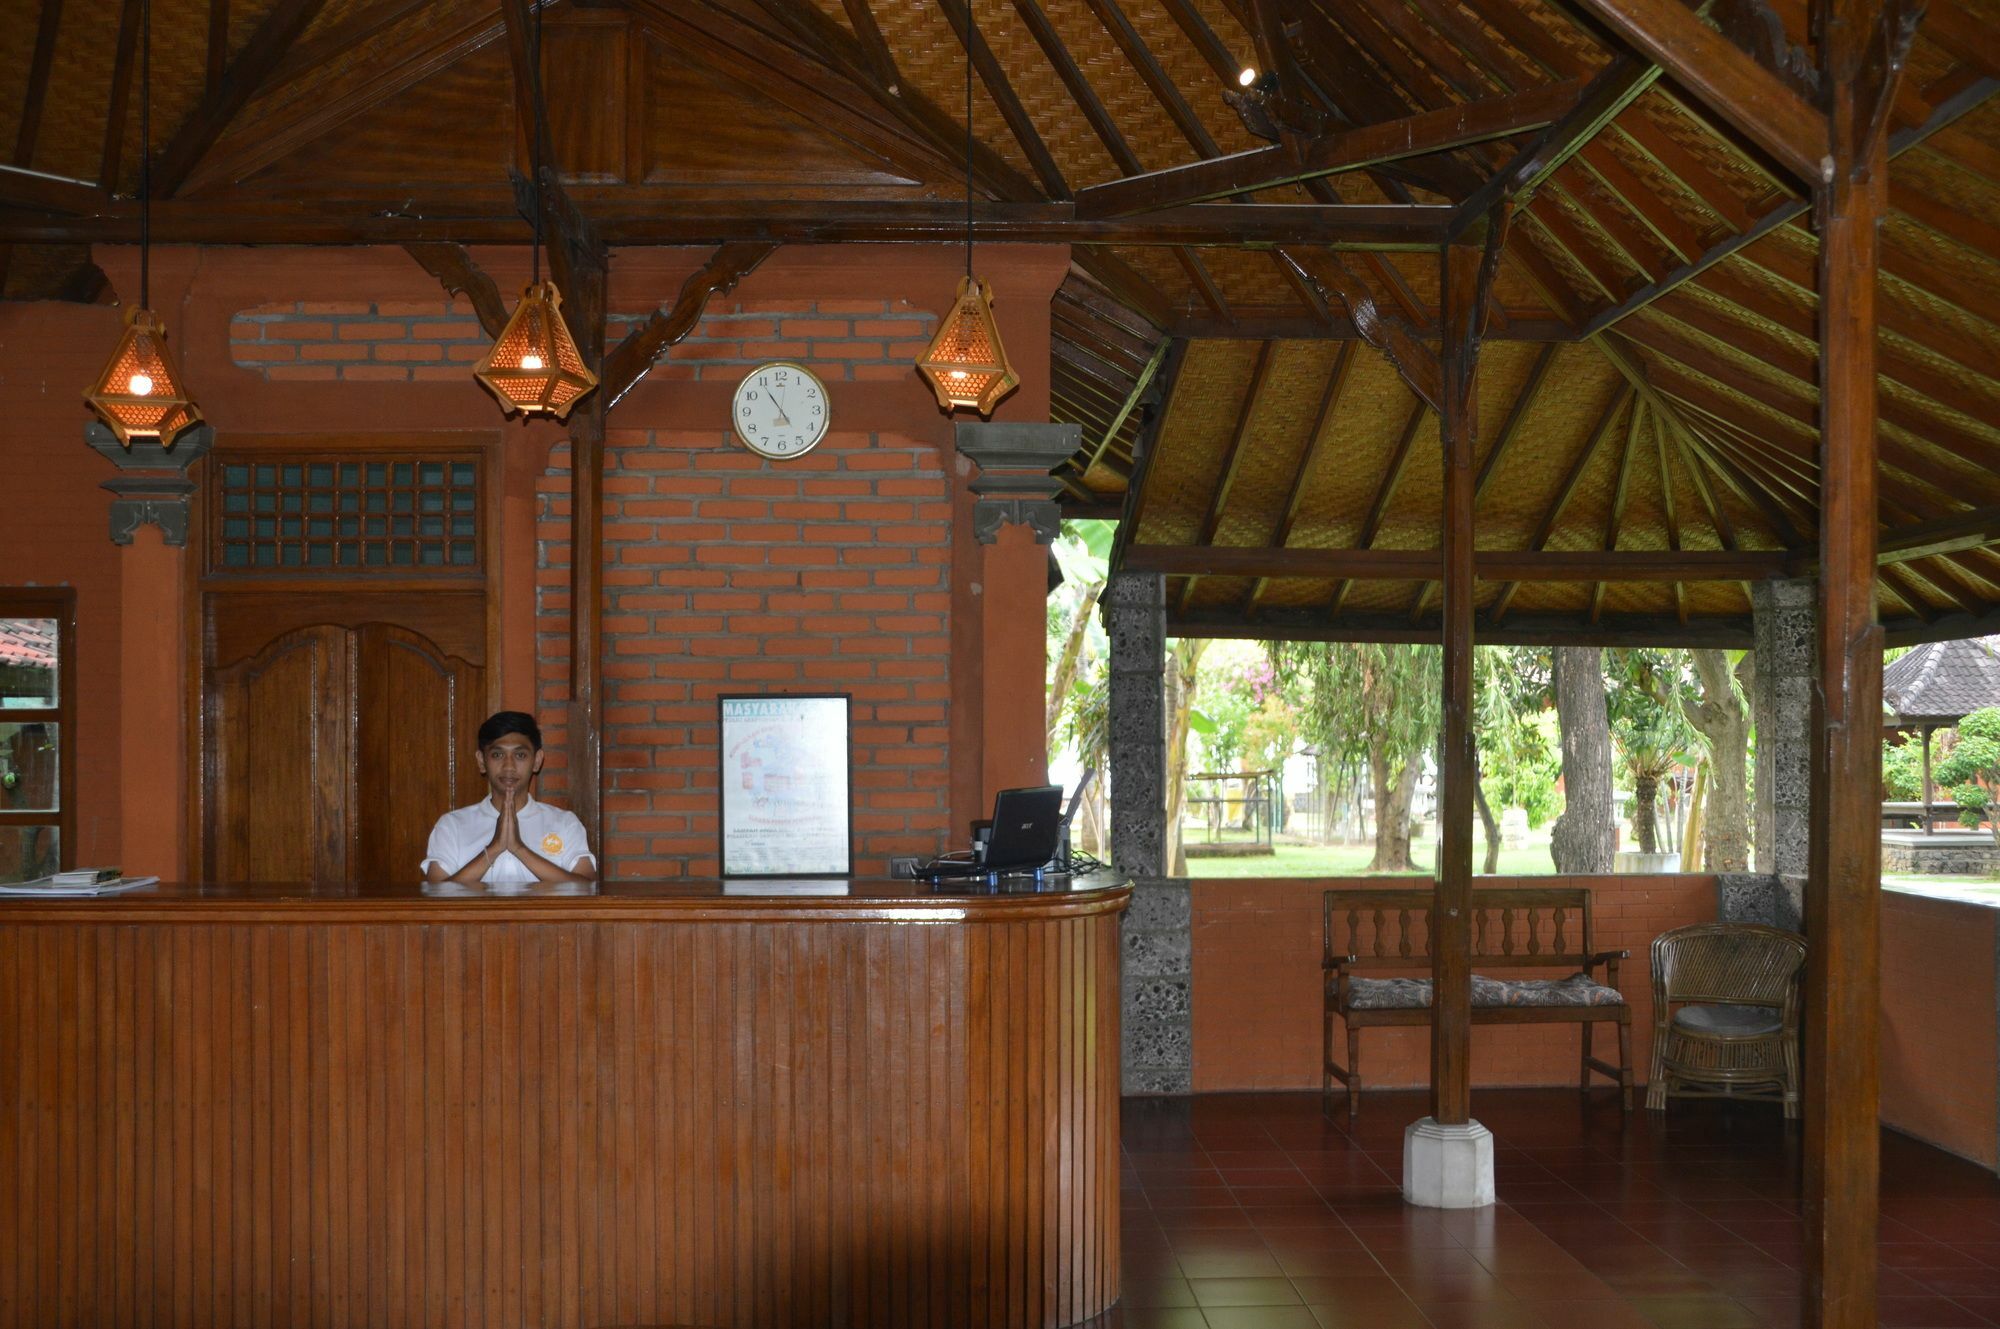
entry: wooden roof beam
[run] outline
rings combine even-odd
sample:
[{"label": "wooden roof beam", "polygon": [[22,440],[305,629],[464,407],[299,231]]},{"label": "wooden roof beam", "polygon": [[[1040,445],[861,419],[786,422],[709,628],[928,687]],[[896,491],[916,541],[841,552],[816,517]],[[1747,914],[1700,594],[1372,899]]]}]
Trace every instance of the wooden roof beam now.
[{"label": "wooden roof beam", "polygon": [[46,104],[56,42],[63,7],[62,0],[41,0],[34,43],[29,61],[21,114],[17,127],[11,162],[24,168],[31,166],[41,120]]},{"label": "wooden roof beam", "polygon": [[1372,293],[1336,254],[1287,252],[1288,261],[1331,298],[1338,298],[1364,340],[1387,355],[1411,390],[1434,410],[1442,410],[1441,372],[1437,353],[1426,344],[1420,333],[1399,316],[1381,309]]},{"label": "wooden roof beam", "polygon": [[[1791,556],[1785,551],[1671,550],[1481,550],[1475,552],[1475,574],[1485,582],[1587,583],[1596,581],[1650,583],[1760,580],[1788,576]],[[1183,577],[1215,576],[1380,581],[1436,580],[1443,570],[1438,549],[1307,549],[1286,547],[1172,546],[1132,543],[1124,550],[1120,570]]]},{"label": "wooden roof beam", "polygon": [[[1273,358],[1272,343],[1264,343],[1259,350],[1228,447],[1224,454],[1205,515],[1196,538],[1196,544],[1205,547],[1212,545],[1243,462],[1251,447],[1251,424],[1268,388]],[[1180,609],[1185,612],[1200,578],[1190,575],[1183,585]]]},{"label": "wooden roof beam", "polygon": [[[1404,474],[1422,423],[1432,408],[1420,399],[1415,405],[1396,444],[1356,540],[1361,550],[1371,550],[1387,510]],[[1328,612],[1329,618],[1338,618],[1342,613],[1354,579],[1349,576],[1336,587]],[[1431,554],[1433,568],[1441,567],[1441,551],[1423,551]],[[1434,580],[1435,572],[1424,580]]]},{"label": "wooden roof beam", "polygon": [[[1129,175],[1141,173],[1142,164],[1085,76],[1068,47],[1050,21],[1037,0],[1013,0],[1014,8],[1105,149],[1119,169]],[[866,11],[868,0],[846,0]]]},{"label": "wooden roof beam", "polygon": [[[1542,551],[1617,415],[1636,399],[1634,390],[1626,384],[1613,395],[1562,480],[1529,545],[1532,551]],[[1491,620],[1497,623],[1503,619],[1520,582],[1512,579],[1505,584],[1487,612]],[[1579,575],[1578,580],[1621,580],[1601,572],[1602,554],[1585,550],[1578,566],[1589,575]]]},{"label": "wooden roof beam", "polygon": [[1572,107],[1583,90],[1581,82],[1568,82],[1416,114],[1401,119],[1274,145],[1119,179],[1080,190],[1076,199],[1079,218],[1119,217],[1291,184],[1544,127]]},{"label": "wooden roof beam", "polygon": [[1548,344],[1539,352],[1521,389],[1516,395],[1508,414],[1481,464],[1475,481],[1474,504],[1476,510],[1508,449],[1519,433],[1522,422],[1532,407],[1555,356],[1557,348]]},{"label": "wooden roof beam", "polygon": [[704,265],[685,280],[672,307],[655,310],[644,324],[627,334],[605,357],[602,386],[607,411],[612,408],[636,385],[670,348],[688,335],[697,324],[708,302],[716,295],[726,293],[778,248],[767,244],[727,244],[719,247]]},{"label": "wooden roof beam", "polygon": [[1030,164],[1045,193],[1053,199],[1068,199],[1071,193],[1069,185],[1012,86],[1001,64],[972,18],[967,0],[936,0],[1006,126]]},{"label": "wooden roof beam", "polygon": [[[1612,496],[1608,507],[1602,542],[1602,551],[1608,555],[1615,552],[1621,531],[1623,512],[1628,494],[1632,460],[1644,418],[1652,413],[1642,394],[1641,400],[1635,402],[1628,418],[1628,427],[1622,449]],[[1594,584],[1588,612],[1588,621],[1594,624],[1600,620],[1607,582],[1600,580]]]},{"label": "wooden roof beam", "polygon": [[1761,63],[1703,21],[1679,0],[1572,0],[1608,27],[1624,42],[1665,71],[1807,185],[1821,182],[1829,154],[1828,129],[1824,114],[1805,91]]},{"label": "wooden roof beam", "polygon": [[152,173],[152,189],[163,198],[177,193],[204,155],[271,73],[288,49],[322,9],[326,0],[279,0],[262,19],[219,81],[211,81],[194,110],[159,155]]},{"label": "wooden roof beam", "polygon": [[1103,459],[1115,438],[1140,405],[1156,378],[1176,349],[1185,347],[1185,342],[1168,338],[1162,340],[1096,442],[1080,472],[1085,473]]},{"label": "wooden roof beam", "polygon": [[[1276,547],[1285,547],[1304,508],[1303,499],[1307,482],[1315,470],[1332,433],[1331,427],[1341,394],[1357,355],[1355,342],[1348,342],[1341,346],[1323,389],[1307,438],[1286,493],[1286,505],[1271,538]],[[1246,618],[1254,618],[1258,610],[1258,603],[1270,579],[1259,577],[1246,597],[1242,611]]]},{"label": "wooden roof beam", "polygon": [[[1480,645],[1567,645],[1749,648],[1753,643],[1750,615],[1698,617],[1683,626],[1668,615],[1632,614],[1607,615],[1597,624],[1587,623],[1578,613],[1518,613],[1499,623],[1486,614],[1475,614],[1475,638]],[[1270,640],[1438,643],[1441,627],[1436,615],[1413,622],[1401,614],[1354,614],[1334,623],[1319,612],[1272,608],[1255,623],[1246,623],[1229,611],[1167,614],[1167,631],[1170,636]],[[1988,620],[1956,620],[1954,635],[1997,629],[1979,624],[2000,621],[2000,612]],[[1909,631],[1939,633],[1940,625],[1916,625]]]}]

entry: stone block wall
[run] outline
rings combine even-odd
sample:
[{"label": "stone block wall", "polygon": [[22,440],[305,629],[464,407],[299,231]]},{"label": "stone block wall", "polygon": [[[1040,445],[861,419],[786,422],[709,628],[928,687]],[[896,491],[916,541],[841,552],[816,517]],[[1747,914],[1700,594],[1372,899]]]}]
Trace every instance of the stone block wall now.
[{"label": "stone block wall", "polygon": [[1127,1094],[1179,1094],[1191,1091],[1193,1055],[1192,890],[1186,879],[1136,879],[1131,904],[1122,924],[1123,1091]]}]

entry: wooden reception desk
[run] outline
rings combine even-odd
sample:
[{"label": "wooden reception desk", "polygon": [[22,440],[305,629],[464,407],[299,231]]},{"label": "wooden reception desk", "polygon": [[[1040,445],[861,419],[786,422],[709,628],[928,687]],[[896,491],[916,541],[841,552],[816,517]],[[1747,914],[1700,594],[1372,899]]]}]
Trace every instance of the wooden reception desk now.
[{"label": "wooden reception desk", "polygon": [[24,1326],[1057,1326],[1092,1317],[1118,1298],[1119,883],[1083,880],[1045,893],[944,897],[907,882],[855,882],[844,896],[726,895],[719,883],[611,885],[590,896],[432,897],[412,888],[168,887],[87,901],[0,900],[0,1326]]}]

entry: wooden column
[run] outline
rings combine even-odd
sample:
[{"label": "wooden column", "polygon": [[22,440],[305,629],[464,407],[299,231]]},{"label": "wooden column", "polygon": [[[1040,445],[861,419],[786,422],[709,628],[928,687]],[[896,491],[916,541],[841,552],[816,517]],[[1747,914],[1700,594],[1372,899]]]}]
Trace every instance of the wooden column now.
[{"label": "wooden column", "polygon": [[[601,814],[603,615],[602,489],[607,393],[601,389],[588,395],[571,418],[571,669],[567,725],[571,806],[603,864],[603,823]],[[602,370],[604,358],[607,266],[601,248],[592,257],[597,261],[562,264],[567,270],[565,315],[585,362],[595,373]]]},{"label": "wooden column", "polygon": [[1874,2],[1839,0],[1821,7],[1822,76],[1830,92],[1830,175],[1818,188],[1821,429],[1818,679],[1812,760],[1812,829],[1805,911],[1808,940],[1805,1134],[1806,1322],[1821,1329],[1863,1329],[1876,1323],[1879,1150],[1879,818],[1882,638],[1874,607],[1877,538],[1875,308],[1879,223],[1885,207],[1887,164],[1879,107],[1886,104],[1900,59],[1890,55],[1885,72],[1864,59],[1880,15]]},{"label": "wooden column", "polygon": [[1446,250],[1443,266],[1444,337],[1441,368],[1444,497],[1442,531],[1443,692],[1439,808],[1441,855],[1432,911],[1432,952],[1435,1018],[1432,1035],[1432,1117],[1443,1126],[1470,1122],[1470,913],[1472,880],[1475,756],[1473,722],[1473,528],[1478,332],[1483,311],[1481,251],[1460,245]]}]

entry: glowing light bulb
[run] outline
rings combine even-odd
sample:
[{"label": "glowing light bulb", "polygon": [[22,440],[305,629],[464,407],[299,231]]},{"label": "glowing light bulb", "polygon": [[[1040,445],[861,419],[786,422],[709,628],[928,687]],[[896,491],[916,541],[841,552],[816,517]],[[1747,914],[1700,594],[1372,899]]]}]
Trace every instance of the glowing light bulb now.
[{"label": "glowing light bulb", "polygon": [[152,392],[154,385],[152,378],[143,372],[138,372],[131,375],[128,381],[128,387],[131,394],[137,396],[147,396]]},{"label": "glowing light bulb", "polygon": [[1245,88],[1249,88],[1257,81],[1258,73],[1255,67],[1246,66],[1239,72],[1238,79],[1239,85]]},{"label": "glowing light bulb", "polygon": [[544,361],[538,353],[528,352],[523,356],[522,365],[523,370],[538,371],[545,367]]},{"label": "glowing light bulb", "polygon": [[965,380],[968,376],[964,370],[954,370],[949,373],[948,377],[953,380]]}]

